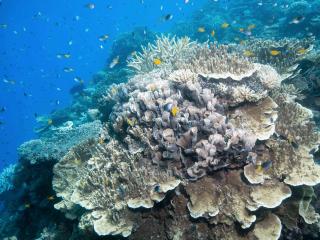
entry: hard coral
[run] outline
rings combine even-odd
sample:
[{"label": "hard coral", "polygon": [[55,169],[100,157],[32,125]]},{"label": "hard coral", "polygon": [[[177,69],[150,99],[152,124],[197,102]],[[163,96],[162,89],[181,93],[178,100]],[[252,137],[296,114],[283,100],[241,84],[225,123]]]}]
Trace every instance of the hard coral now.
[{"label": "hard coral", "polygon": [[[281,231],[281,221],[275,208],[284,206],[289,201],[295,187],[303,185],[313,186],[320,182],[320,167],[314,163],[312,152],[319,144],[319,134],[313,124],[310,112],[284,93],[275,94],[283,78],[273,67],[252,61],[243,57],[232,47],[201,44],[185,39],[161,37],[154,45],[150,45],[130,63],[139,72],[126,83],[111,88],[106,95],[106,99],[116,98],[109,120],[110,138],[105,142],[89,141],[70,150],[54,168],[53,187],[62,201],[54,206],[73,218],[80,218],[79,228],[92,229],[99,235],[139,236],[139,230],[144,231],[145,219],[152,218],[149,213],[155,211],[170,215],[176,230],[170,230],[170,237],[183,238],[190,230],[197,238],[200,233],[207,234],[212,230],[213,236],[222,236],[226,239],[263,239],[267,234],[272,239],[278,239]],[[317,216],[307,202],[303,202],[299,214],[310,222],[314,222]],[[155,66],[151,63],[153,57],[161,57],[163,63]],[[191,217],[199,220],[193,223],[186,216],[186,206]],[[218,225],[209,228],[203,220]],[[245,231],[233,227],[239,223]],[[142,212],[140,208],[147,208],[149,212]],[[175,190],[175,194],[167,194],[171,190]],[[168,210],[169,201],[173,208]],[[231,232],[225,233],[226,228]]]}]

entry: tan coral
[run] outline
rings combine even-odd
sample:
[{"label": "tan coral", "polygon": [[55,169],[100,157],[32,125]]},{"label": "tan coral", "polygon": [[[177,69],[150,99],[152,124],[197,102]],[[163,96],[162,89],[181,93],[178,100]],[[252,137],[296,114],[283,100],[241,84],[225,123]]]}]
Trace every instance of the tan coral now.
[{"label": "tan coral", "polygon": [[280,97],[275,99],[279,106],[279,117],[276,126],[276,132],[287,139],[291,142],[300,145],[306,146],[311,149],[317,147],[320,143],[320,135],[316,128],[314,121],[312,120],[313,116],[312,111],[302,106],[301,104]]},{"label": "tan coral", "polygon": [[278,216],[274,215],[276,214],[269,213],[262,221],[256,223],[253,231],[252,234],[256,239],[261,240],[278,240],[280,237],[282,227],[281,222]]},{"label": "tan coral", "polygon": [[[86,215],[81,222],[82,228],[86,228],[86,224],[93,225],[95,232],[99,235],[119,235],[126,236],[130,235],[133,224],[127,204],[133,207],[147,207],[149,208],[153,206],[153,200],[159,202],[164,199],[166,192],[171,190],[178,186],[180,181],[171,176],[169,172],[163,171],[152,167],[147,161],[143,168],[139,168],[137,159],[141,159],[141,154],[130,154],[118,141],[112,140],[106,144],[97,143],[93,141],[88,145],[80,145],[68,153],[54,168],[55,175],[53,181],[53,187],[58,196],[62,197],[62,201],[54,206],[62,210],[68,214],[73,214],[78,217],[84,214]],[[80,205],[86,211],[75,211],[75,208]],[[155,189],[154,184],[160,185]],[[132,199],[141,199],[135,202]],[[141,202],[146,199],[150,202]]]},{"label": "tan coral", "polygon": [[234,121],[237,127],[245,129],[249,129],[259,140],[265,140],[270,138],[270,136],[274,134],[275,130],[275,122],[278,116],[276,109],[277,105],[272,99],[268,97],[255,104],[247,105],[240,107],[235,110],[234,114],[231,114],[231,117]]},{"label": "tan coral", "polygon": [[188,207],[190,214],[193,218],[205,217],[214,219],[213,222],[220,223],[230,223],[230,219],[241,223],[242,228],[249,228],[256,220],[256,216],[247,210],[254,211],[261,207],[270,208],[274,208],[280,205],[283,200],[291,196],[291,189],[284,184],[277,181],[270,181],[263,185],[247,185],[241,180],[240,171],[233,171],[222,177],[221,174],[214,179],[208,177],[201,179],[194,183],[189,183],[186,188],[190,201]]},{"label": "tan coral", "polygon": [[314,163],[312,154],[310,153],[310,149],[304,146],[300,146],[296,148],[286,140],[268,140],[267,142],[268,150],[266,151],[258,157],[258,161],[264,162],[272,160],[272,165],[269,170],[263,171],[257,171],[257,167],[252,164],[247,165],[244,169],[244,173],[249,182],[254,184],[259,183],[263,183],[265,179],[280,179],[284,178],[284,182],[289,185],[293,186],[297,186],[304,185],[313,186],[320,183],[320,166]]}]

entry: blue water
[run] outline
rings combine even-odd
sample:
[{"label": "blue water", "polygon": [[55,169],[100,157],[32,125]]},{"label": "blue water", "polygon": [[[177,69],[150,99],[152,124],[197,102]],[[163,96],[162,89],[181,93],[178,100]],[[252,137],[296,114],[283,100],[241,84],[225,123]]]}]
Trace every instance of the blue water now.
[{"label": "blue water", "polygon": [[[37,137],[33,130],[37,125],[35,115],[45,115],[56,109],[62,109],[70,104],[72,99],[69,90],[75,84],[74,77],[81,77],[87,85],[94,73],[104,68],[109,55],[112,43],[121,33],[131,31],[136,27],[145,27],[155,32],[168,32],[175,24],[189,19],[195,9],[199,10],[207,0],[191,0],[186,4],[184,0],[165,0],[161,1],[143,0],[94,0],[95,8],[91,10],[84,6],[90,2],[74,0],[62,1],[46,1],[34,0],[30,1],[16,0],[2,0],[0,8],[0,24],[7,24],[6,28],[0,28],[0,108],[4,107],[5,111],[0,116],[0,169],[9,164],[17,161],[17,147],[25,141]],[[61,53],[70,53],[71,57],[67,59],[59,59],[55,56]],[[167,14],[173,14],[173,20],[163,22],[162,17]],[[109,39],[103,43],[97,38],[108,33]],[[75,71],[68,74],[62,70],[66,67],[72,67]],[[7,80],[16,82],[13,84],[3,82]],[[227,5],[225,0],[221,4]]]}]

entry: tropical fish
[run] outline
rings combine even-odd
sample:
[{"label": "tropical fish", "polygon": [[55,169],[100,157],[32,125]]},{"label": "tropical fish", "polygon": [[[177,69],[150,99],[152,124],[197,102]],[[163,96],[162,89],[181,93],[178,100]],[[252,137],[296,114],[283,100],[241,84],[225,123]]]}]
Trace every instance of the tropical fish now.
[{"label": "tropical fish", "polygon": [[198,30],[198,32],[202,33],[206,31],[204,27],[199,27]]},{"label": "tropical fish", "polygon": [[215,35],[215,31],[213,29],[210,34],[213,38]]},{"label": "tropical fish", "polygon": [[176,106],[174,106],[170,109],[172,110],[170,111],[173,117],[174,117],[178,114],[180,109]]},{"label": "tropical fish", "polygon": [[247,28],[249,30],[251,30],[257,27],[256,26],[255,24],[250,24]]},{"label": "tropical fish", "polygon": [[103,41],[102,42],[108,39],[109,37],[109,35],[105,34],[103,36],[102,34],[99,38],[99,41]]},{"label": "tropical fish", "polygon": [[297,52],[300,56],[301,55],[305,54],[308,50],[304,48],[301,48],[297,50]]},{"label": "tropical fish", "polygon": [[256,170],[259,172],[261,172],[269,170],[272,166],[272,162],[273,161],[269,160],[267,161],[266,161],[261,164],[257,165]]},{"label": "tropical fish", "polygon": [[6,24],[0,24],[0,28],[3,29],[5,29],[9,26]]},{"label": "tropical fish", "polygon": [[229,27],[231,25],[229,23],[225,22],[222,24],[221,23],[221,28],[225,29]]},{"label": "tropical fish", "polygon": [[153,60],[153,64],[158,65],[160,65],[162,63],[160,59],[158,58],[156,58]]},{"label": "tropical fish", "polygon": [[55,200],[55,196],[53,195],[49,196],[46,198],[50,201],[51,201]]},{"label": "tropical fish", "polygon": [[164,21],[168,21],[172,19],[173,17],[173,15],[171,14],[167,14],[163,16],[162,19]]},{"label": "tropical fish", "polygon": [[49,118],[47,121],[47,123],[49,126],[53,124],[53,120]]},{"label": "tropical fish", "polygon": [[244,28],[239,28],[239,30],[240,32],[244,32]]},{"label": "tropical fish", "polygon": [[128,118],[125,120],[127,120],[127,124],[132,127],[136,125],[137,121],[135,118],[130,118],[132,119]]},{"label": "tropical fish", "polygon": [[280,54],[281,52],[277,50],[271,50],[270,53],[272,56],[276,56]]},{"label": "tropical fish", "polygon": [[74,71],[75,70],[71,67],[65,67],[63,70],[64,72],[69,73]]},{"label": "tropical fish", "polygon": [[82,84],[84,83],[84,80],[79,77],[74,77],[74,81],[79,83]]},{"label": "tropical fish", "polygon": [[120,57],[119,55],[114,58],[112,60],[109,66],[109,68],[112,68],[110,69],[114,68],[118,63],[119,65],[119,61]]},{"label": "tropical fish", "polygon": [[164,110],[170,112],[173,106],[173,105],[170,101],[168,104],[167,102],[164,106]]},{"label": "tropical fish", "polygon": [[8,80],[6,77],[5,79],[4,77],[3,82],[6,83],[14,85],[16,82],[15,80]]},{"label": "tropical fish", "polygon": [[248,50],[245,50],[243,53],[244,56],[249,57],[253,57],[255,55],[252,51]]},{"label": "tropical fish", "polygon": [[93,3],[89,3],[85,5],[85,7],[91,10],[95,8],[95,4]]},{"label": "tropical fish", "polygon": [[293,18],[291,22],[288,24],[298,24],[304,20],[306,18],[303,16],[298,16],[294,18]]},{"label": "tropical fish", "polygon": [[65,58],[68,59],[72,56],[71,55],[70,53],[61,53],[63,54],[58,54],[55,56],[59,59]]}]

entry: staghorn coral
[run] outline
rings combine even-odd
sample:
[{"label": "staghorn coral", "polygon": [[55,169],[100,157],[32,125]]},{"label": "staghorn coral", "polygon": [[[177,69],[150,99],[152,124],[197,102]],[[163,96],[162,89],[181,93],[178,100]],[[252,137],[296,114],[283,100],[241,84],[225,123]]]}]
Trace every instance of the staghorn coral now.
[{"label": "staghorn coral", "polygon": [[[284,93],[272,94],[284,78],[273,67],[249,61],[227,46],[211,46],[193,43],[178,53],[168,56],[163,65],[145,67],[146,51],[140,57],[141,62],[136,62],[139,73],[132,77],[128,83],[114,86],[105,94],[105,100],[116,99],[107,123],[110,127],[107,142],[88,141],[75,147],[54,166],[53,188],[62,200],[54,206],[65,213],[67,217],[79,220],[79,229],[95,231],[99,235],[120,235],[134,239],[148,239],[141,236],[146,229],[146,220],[155,225],[152,213],[157,213],[163,221],[164,215],[177,229],[168,226],[170,239],[186,239],[190,227],[194,239],[200,239],[210,235],[226,239],[263,239],[267,234],[272,239],[279,239],[282,227],[276,208],[281,209],[291,198],[293,189],[302,185],[313,186],[320,182],[320,167],[314,163],[312,152],[319,144],[319,134],[313,124],[310,112]],[[308,201],[301,203],[300,216],[315,222],[317,215]],[[166,39],[167,49],[175,48],[180,39]],[[149,53],[158,49],[156,45],[149,45]],[[178,57],[187,56],[182,63]],[[189,221],[188,214],[197,221]],[[172,68],[166,65],[174,61]],[[235,228],[239,223],[242,229]],[[230,67],[229,62],[237,67]],[[149,211],[141,211],[142,207]],[[155,206],[155,202],[162,203]]]},{"label": "staghorn coral", "polygon": [[[258,39],[251,39],[244,41],[242,47],[243,51],[249,51],[253,53],[251,57],[252,61],[264,64],[267,64],[275,68],[279,73],[284,74],[290,72],[296,68],[296,63],[300,60],[309,52],[313,49],[315,39],[312,37],[308,38],[302,39],[288,38],[284,38],[280,40]],[[279,51],[279,55],[274,56],[270,53],[273,50]]]},{"label": "staghorn coral", "polygon": [[157,37],[157,38],[154,44],[149,43],[146,47],[142,46],[142,52],[134,53],[132,57],[128,62],[128,66],[138,72],[147,72],[151,71],[157,67],[153,62],[155,58],[162,60],[162,66],[164,65],[167,67],[171,68],[171,66],[175,64],[175,61],[181,60],[191,55],[193,47],[196,43],[192,41],[188,37],[180,38],[166,36]]}]

